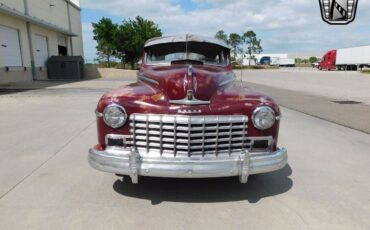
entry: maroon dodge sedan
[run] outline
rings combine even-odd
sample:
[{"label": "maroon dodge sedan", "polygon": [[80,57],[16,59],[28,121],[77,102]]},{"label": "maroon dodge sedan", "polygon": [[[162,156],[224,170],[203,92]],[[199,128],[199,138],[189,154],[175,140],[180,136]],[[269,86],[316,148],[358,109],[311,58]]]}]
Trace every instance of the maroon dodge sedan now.
[{"label": "maroon dodge sedan", "polygon": [[140,176],[187,178],[202,178],[239,176],[240,183],[246,183],[249,175],[274,171],[287,165],[287,149],[277,147],[279,126],[281,115],[279,108],[272,98],[251,89],[236,79],[232,70],[229,47],[222,40],[193,35],[154,38],[146,42],[137,82],[117,88],[106,94],[100,99],[96,110],[98,134],[98,144],[89,151],[88,159],[91,166],[97,170],[130,176],[133,183],[137,183]]}]

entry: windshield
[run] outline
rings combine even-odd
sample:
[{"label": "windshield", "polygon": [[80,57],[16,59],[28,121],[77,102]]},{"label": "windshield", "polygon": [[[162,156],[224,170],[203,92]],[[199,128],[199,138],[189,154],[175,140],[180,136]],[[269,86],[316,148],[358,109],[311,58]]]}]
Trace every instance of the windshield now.
[{"label": "windshield", "polygon": [[190,42],[183,42],[181,43],[176,43],[162,44],[149,47],[146,49],[147,55],[147,64],[170,64],[175,61],[188,60],[201,62],[204,64],[223,65],[227,65],[228,61],[228,55],[229,51],[225,48],[217,45],[208,43]]}]

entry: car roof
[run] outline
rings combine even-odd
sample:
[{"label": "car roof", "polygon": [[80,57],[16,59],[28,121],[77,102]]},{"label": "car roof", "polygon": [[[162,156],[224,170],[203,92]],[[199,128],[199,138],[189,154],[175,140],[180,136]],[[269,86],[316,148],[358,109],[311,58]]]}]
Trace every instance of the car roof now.
[{"label": "car roof", "polygon": [[154,45],[163,44],[173,43],[186,42],[201,42],[215,44],[221,46],[225,48],[230,49],[228,45],[222,40],[210,37],[208,37],[197,35],[189,34],[185,34],[183,35],[158,37],[150,39],[145,43],[144,47],[149,47]]}]

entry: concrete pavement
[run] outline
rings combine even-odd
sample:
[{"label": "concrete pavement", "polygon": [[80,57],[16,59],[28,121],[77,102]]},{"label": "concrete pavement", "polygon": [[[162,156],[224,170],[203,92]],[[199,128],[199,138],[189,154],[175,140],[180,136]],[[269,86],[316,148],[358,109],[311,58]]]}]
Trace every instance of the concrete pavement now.
[{"label": "concrete pavement", "polygon": [[[252,88],[266,93],[271,96],[282,106],[314,116],[348,127],[365,132],[370,134],[370,124],[369,120],[370,114],[370,76],[356,72],[339,72],[305,71],[298,71],[283,69],[282,70],[256,71],[243,71],[243,83]],[[235,71],[238,76],[240,82],[241,71]]]},{"label": "concrete pavement", "polygon": [[312,95],[296,91],[283,89],[264,85],[247,82],[246,84],[253,89],[266,93],[271,96],[282,106],[310,115],[351,128],[370,134],[370,123],[369,119],[370,115],[370,105],[364,104],[354,104],[337,101],[333,98],[328,98],[315,95]]},{"label": "concrete pavement", "polygon": [[86,157],[88,148],[96,143],[96,131],[93,111],[98,99],[104,91],[124,83],[118,80],[103,79],[62,85],[44,89],[0,96],[0,158],[0,229],[187,229],[191,228],[222,229],[268,229],[272,228],[279,229],[370,229],[370,185],[368,177],[370,173],[369,135],[284,108],[279,145],[287,147],[289,152],[289,165],[278,172],[253,176],[246,185],[239,185],[237,178],[189,180],[177,179],[141,178],[139,185],[133,185],[128,181],[123,181],[114,175],[96,171],[89,167]]},{"label": "concrete pavement", "polygon": [[[279,70],[243,71],[243,77],[244,81],[282,89],[296,91],[302,93],[340,100],[355,100],[370,105],[370,95],[369,91],[370,87],[370,75],[357,72],[349,71],[295,71],[293,70],[283,69]],[[240,71],[236,70],[235,73],[240,77]]]}]

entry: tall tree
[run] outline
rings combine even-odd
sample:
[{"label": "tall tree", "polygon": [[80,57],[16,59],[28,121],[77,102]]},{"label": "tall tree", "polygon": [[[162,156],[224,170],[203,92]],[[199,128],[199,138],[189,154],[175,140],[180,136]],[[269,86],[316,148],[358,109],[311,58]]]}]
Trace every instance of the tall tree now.
[{"label": "tall tree", "polygon": [[97,49],[99,57],[105,58],[109,68],[111,65],[111,57],[115,54],[116,48],[115,50],[115,45],[113,41],[118,28],[117,24],[114,24],[111,19],[103,17],[98,23],[92,23],[93,28],[94,38],[97,42]]},{"label": "tall tree", "polygon": [[248,31],[243,34],[242,39],[245,44],[247,49],[246,53],[248,54],[249,58],[249,65],[251,64],[251,60],[253,56],[253,54],[258,54],[262,52],[263,50],[261,44],[261,39],[257,39],[257,36],[255,32],[253,31]]},{"label": "tall tree", "polygon": [[314,63],[318,61],[318,58],[314,56],[313,56],[309,58],[309,61],[310,63]]},{"label": "tall tree", "polygon": [[143,52],[143,47],[145,42],[149,39],[154,37],[158,37],[162,35],[160,28],[153,22],[149,20],[144,19],[138,15],[134,20],[129,19],[124,21],[122,25],[120,25],[115,36],[114,42],[116,46],[119,53],[124,54],[125,60],[129,61],[133,69],[135,64],[141,56]]},{"label": "tall tree", "polygon": [[228,44],[228,35],[226,34],[225,33],[223,30],[220,30],[215,34],[215,38],[222,40],[226,43]]},{"label": "tall tree", "polygon": [[234,60],[236,60],[237,56],[238,52],[239,54],[241,50],[242,38],[239,34],[235,33],[231,33],[229,36],[229,42],[228,44],[230,45]]}]

